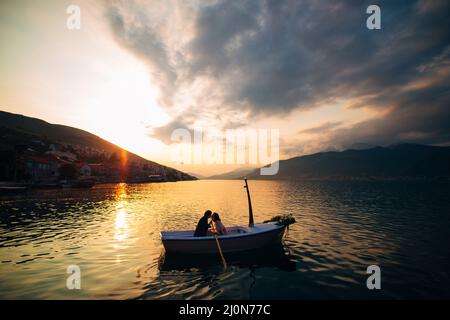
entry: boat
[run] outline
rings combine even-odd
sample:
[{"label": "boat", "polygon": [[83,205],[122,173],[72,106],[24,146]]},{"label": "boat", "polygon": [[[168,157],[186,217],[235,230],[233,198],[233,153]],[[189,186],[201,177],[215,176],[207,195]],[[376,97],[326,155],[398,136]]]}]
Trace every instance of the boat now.
[{"label": "boat", "polygon": [[62,181],[60,184],[62,188],[91,188],[95,186],[95,182],[91,180],[76,180],[72,181]]},{"label": "boat", "polygon": [[24,186],[0,186],[0,195],[7,194],[15,194],[24,192],[28,190],[28,187]]},{"label": "boat", "polygon": [[34,182],[31,186],[31,188],[36,189],[57,189],[61,188],[61,185],[57,182],[50,182],[36,181],[38,182]]},{"label": "boat", "polygon": [[[228,234],[218,236],[221,248],[223,252],[237,252],[257,249],[266,246],[272,245],[280,242],[285,231],[285,226],[280,226],[275,223],[257,223],[250,227],[240,226],[236,226],[227,228]],[[185,254],[202,254],[217,253],[218,249],[215,235],[210,235],[202,237],[193,237],[194,230],[186,231],[165,231],[161,232],[161,238],[166,252],[173,252]]]},{"label": "boat", "polygon": [[287,227],[287,225],[276,222],[254,223],[250,194],[248,186],[247,179],[244,179],[247,192],[249,208],[249,222],[248,226],[237,226],[227,227],[227,235],[221,235],[209,234],[202,237],[193,237],[194,230],[168,231],[162,231],[160,234],[163,245],[167,253],[190,254],[204,254],[217,253],[218,250],[224,253],[245,251],[259,249],[263,247],[280,243]]}]

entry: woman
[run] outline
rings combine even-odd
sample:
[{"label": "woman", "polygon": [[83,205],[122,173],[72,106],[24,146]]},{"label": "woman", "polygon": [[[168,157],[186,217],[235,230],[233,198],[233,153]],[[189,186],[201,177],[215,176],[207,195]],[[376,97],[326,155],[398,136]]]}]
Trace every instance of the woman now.
[{"label": "woman", "polygon": [[218,213],[214,212],[212,216],[211,217],[213,225],[213,229],[215,233],[219,235],[223,235],[227,234],[227,231],[225,227],[222,223]]}]

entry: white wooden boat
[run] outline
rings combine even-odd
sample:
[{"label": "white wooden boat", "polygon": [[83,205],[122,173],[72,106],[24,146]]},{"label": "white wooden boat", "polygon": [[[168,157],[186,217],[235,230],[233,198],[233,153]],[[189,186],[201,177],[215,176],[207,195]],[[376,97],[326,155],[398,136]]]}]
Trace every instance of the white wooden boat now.
[{"label": "white wooden boat", "polygon": [[[257,223],[250,227],[246,226],[236,226],[227,228],[228,234],[218,236],[221,248],[223,252],[234,252],[252,250],[266,246],[275,244],[280,242],[285,231],[285,226],[281,226],[274,223]],[[218,249],[215,236],[211,235],[203,237],[193,237],[194,230],[186,231],[165,231],[161,232],[161,238],[166,252],[171,253],[196,254],[217,253]]]},{"label": "white wooden boat", "polygon": [[218,251],[227,252],[233,252],[244,251],[262,248],[262,247],[275,244],[280,243],[285,231],[286,226],[275,223],[260,223],[254,224],[250,194],[246,178],[244,179],[247,192],[249,208],[249,222],[248,226],[239,226],[227,227],[227,235],[209,235],[201,237],[194,237],[194,230],[174,231],[162,231],[160,235],[164,247],[167,253],[192,254],[196,254],[217,253]]}]

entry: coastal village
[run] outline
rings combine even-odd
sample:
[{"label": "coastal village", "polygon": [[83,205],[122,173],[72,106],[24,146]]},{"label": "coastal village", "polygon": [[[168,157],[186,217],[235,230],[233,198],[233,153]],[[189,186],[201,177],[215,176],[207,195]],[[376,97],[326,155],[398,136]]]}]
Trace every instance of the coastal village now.
[{"label": "coastal village", "polygon": [[124,149],[119,152],[109,152],[81,145],[58,143],[47,144],[40,140],[34,140],[27,144],[16,144],[13,150],[0,150],[0,180],[4,184],[8,182],[39,188],[80,187],[91,187],[95,184],[102,183],[129,182],[133,183],[142,182],[156,182],[186,180],[190,180],[194,178],[177,170],[144,160],[140,161],[135,159],[129,159],[129,154]]}]

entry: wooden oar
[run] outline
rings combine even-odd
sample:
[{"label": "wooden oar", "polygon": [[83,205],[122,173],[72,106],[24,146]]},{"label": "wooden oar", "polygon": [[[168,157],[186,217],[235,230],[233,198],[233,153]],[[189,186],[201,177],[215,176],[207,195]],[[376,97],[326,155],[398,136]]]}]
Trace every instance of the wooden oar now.
[{"label": "wooden oar", "polygon": [[213,231],[214,229],[214,235],[219,252],[222,260],[223,266],[224,264],[224,269],[227,269],[227,263],[223,254],[221,246],[216,233],[215,232],[216,231],[214,227],[214,223],[212,223]]}]

